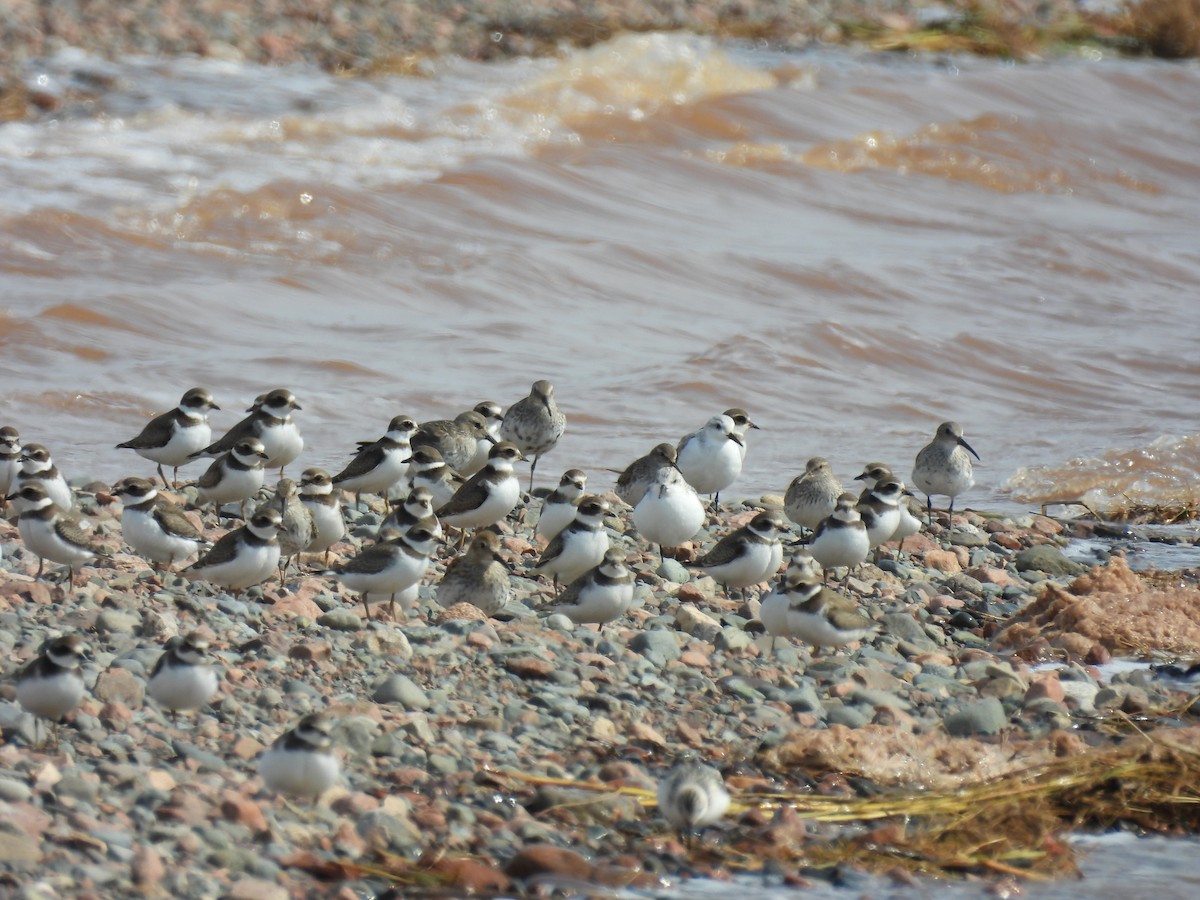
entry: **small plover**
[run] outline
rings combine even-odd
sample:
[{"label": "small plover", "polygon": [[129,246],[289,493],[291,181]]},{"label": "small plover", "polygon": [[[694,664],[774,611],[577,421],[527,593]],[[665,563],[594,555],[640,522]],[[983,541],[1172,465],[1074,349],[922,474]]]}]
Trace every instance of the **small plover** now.
[{"label": "small plover", "polygon": [[901,514],[900,507],[904,499],[905,485],[892,477],[886,477],[877,481],[875,485],[866,492],[866,496],[858,499],[856,506],[867,532],[870,547],[877,550],[885,542],[891,540],[901,522]]},{"label": "small plover", "polygon": [[926,506],[928,518],[931,523],[933,514],[932,496],[943,495],[949,497],[948,515],[952,516],[955,497],[971,488],[974,484],[973,469],[970,456],[980,457],[964,439],[962,426],[955,422],[943,422],[938,428],[933,441],[923,448],[916,457],[912,474],[912,483],[927,496]]},{"label": "small plover", "polygon": [[178,711],[198,709],[211,701],[218,689],[218,675],[208,663],[209,642],[201,633],[193,631],[185,636],[176,635],[169,640],[153,668],[147,684],[147,693],[160,705],[169,711],[173,722]]},{"label": "small plover", "polygon": [[833,474],[829,461],[822,457],[813,457],[807,461],[804,473],[792,480],[785,493],[784,510],[789,519],[804,529],[815,530],[822,520],[832,513],[843,490],[842,486]]},{"label": "small plover", "polygon": [[609,537],[603,520],[610,510],[608,502],[598,496],[584,496],[575,509],[575,518],[547,546],[536,563],[530,567],[531,574],[552,577],[556,592],[560,583],[569,583],[602,561],[609,546]]},{"label": "small plover", "polygon": [[729,416],[723,414],[710,418],[703,428],[683,437],[677,445],[677,465],[686,480],[698,494],[712,495],[714,508],[719,502],[719,493],[731,485],[740,474],[743,462],[744,442],[736,430],[733,421]]},{"label": "small plover", "polygon": [[513,404],[506,412],[500,427],[500,438],[515,445],[525,458],[532,456],[530,479],[530,492],[533,486],[534,474],[540,456],[553,449],[565,430],[565,417],[554,399],[554,388],[548,380],[539,380],[533,384],[529,395]]},{"label": "small plover", "polygon": [[334,752],[332,738],[333,720],[325,714],[315,713],[303,717],[296,726],[278,737],[259,759],[258,772],[267,788],[278,793],[315,802],[326,791],[333,786],[340,772],[340,765]]},{"label": "small plover", "polygon": [[856,507],[857,498],[853,494],[845,493],[838,498],[834,511],[819,524],[808,545],[810,554],[825,570],[844,566],[849,570],[865,561],[870,550],[870,544],[865,525]]},{"label": "small plover", "polygon": [[626,564],[624,551],[614,547],[606,552],[602,561],[567,585],[550,612],[563,614],[576,624],[595,624],[602,626],[624,615],[633,603],[635,574]]},{"label": "small plover", "polygon": [[43,445],[36,443],[27,443],[21,449],[20,466],[10,490],[14,493],[18,493],[24,485],[35,482],[40,483],[54,504],[65,513],[71,510],[74,504],[74,495],[66,480],[55,465],[47,448]]},{"label": "small plover", "polygon": [[292,411],[302,409],[292,392],[280,387],[257,398],[248,416],[236,424],[217,441],[191,455],[195,456],[218,456],[229,451],[243,439],[254,438],[262,442],[266,456],[265,464],[267,468],[278,468],[282,478],[286,466],[295,460],[303,450],[304,442],[291,415]]},{"label": "small plover", "polygon": [[38,655],[17,672],[16,699],[22,708],[36,717],[49,720],[54,726],[57,744],[57,727],[62,717],[76,708],[84,697],[85,685],[80,668],[81,661],[89,656],[90,650],[82,637],[75,633],[47,640],[42,646]]},{"label": "small plover", "polygon": [[657,445],[648,453],[634,461],[618,476],[615,491],[619,499],[632,508],[637,506],[649,486],[655,482],[660,471],[665,468],[675,468],[677,463],[677,451],[674,445],[665,442]]},{"label": "small plover", "polygon": [[[0,500],[7,496],[13,488],[17,474],[21,466],[21,445],[18,430],[11,426],[0,427]],[[0,502],[0,508],[4,503]]]},{"label": "small plover", "polygon": [[489,453],[488,463],[458,489],[452,498],[436,510],[437,516],[444,524],[463,529],[486,527],[501,521],[514,509],[520,497],[519,483],[514,473],[514,463],[524,457],[513,443],[502,441],[496,444]]},{"label": "small plover", "polygon": [[574,468],[563,472],[558,487],[543,500],[535,532],[539,536],[550,541],[574,520],[578,504],[586,489],[587,477],[583,471]]},{"label": "small plover", "polygon": [[[899,522],[890,539],[899,541],[899,550],[903,552],[903,543],[906,538],[918,534],[922,527],[922,520],[911,511],[909,498],[914,495],[904,487],[903,482],[898,482],[901,484],[903,497],[898,505],[899,513]],[[896,479],[890,467],[880,462],[866,463],[863,472],[854,479],[863,481],[865,486],[859,497],[860,504],[867,497],[878,482],[885,479]]]},{"label": "small plover", "polygon": [[390,609],[394,617],[396,596],[419,584],[428,568],[430,558],[436,549],[437,540],[429,529],[417,523],[404,532],[385,531],[379,543],[363,549],[360,553],[325,573],[333,576],[347,588],[361,595],[368,620],[372,618],[369,602],[372,596],[389,598]]},{"label": "small plover", "polygon": [[819,653],[822,646],[839,647],[864,638],[875,629],[874,622],[859,612],[852,601],[822,584],[817,564],[810,559],[806,563],[799,558],[790,565],[782,581],[761,603],[760,620],[773,642],[776,637],[798,638],[814,646],[814,653]]},{"label": "small plover", "polygon": [[238,502],[244,517],[246,501],[253,496],[263,487],[265,472],[264,467],[268,457],[263,443],[256,438],[251,437],[240,440],[215,460],[196,482],[197,504],[213,503],[218,522],[222,516],[221,509],[225,503]]},{"label": "small plover", "polygon": [[487,616],[494,616],[508,604],[512,594],[510,575],[500,557],[501,544],[499,536],[489,530],[479,530],[473,537],[465,553],[457,557],[448,564],[436,592],[438,603],[446,609],[459,603],[468,603],[477,607]]},{"label": "small plover", "polygon": [[440,523],[434,514],[433,496],[428,487],[418,486],[412,489],[402,502],[395,504],[380,524],[377,536],[389,529],[402,532],[416,524],[420,524],[428,528],[438,540],[444,536]]},{"label": "small plover", "polygon": [[245,526],[231,531],[220,538],[207,553],[180,573],[189,579],[199,578],[232,591],[240,591],[263,582],[273,575],[280,560],[280,548],[276,537],[283,520],[277,510],[264,509],[256,512]]},{"label": "small plover", "polygon": [[452,420],[438,420],[422,423],[412,439],[412,448],[432,447],[438,450],[446,464],[457,473],[463,472],[474,460],[480,442],[494,444],[496,439],[488,430],[488,421],[477,409],[462,412]]},{"label": "small plover", "polygon": [[411,489],[423,488],[430,493],[433,507],[438,510],[447,503],[465,483],[464,479],[446,464],[439,451],[433,446],[415,448],[408,459]]},{"label": "small plover", "polygon": [[46,560],[68,566],[68,584],[73,578],[75,568],[98,558],[109,558],[109,553],[97,544],[94,537],[80,528],[78,519],[69,517],[51,498],[41,482],[30,481],[9,497],[18,513],[18,531],[25,546],[40,558],[35,580],[41,578]]},{"label": "small plover", "polygon": [[669,824],[682,833],[690,833],[719,821],[726,813],[730,804],[730,797],[719,770],[696,759],[685,759],[674,766],[659,782],[657,790],[657,805],[660,813]]},{"label": "small plover", "polygon": [[152,481],[138,477],[127,477],[116,483],[111,491],[122,503],[121,529],[124,540],[137,554],[150,561],[155,567],[162,565],[169,570],[173,565],[190,557],[207,543],[203,535],[179,506],[160,494]]},{"label": "small plover", "polygon": [[363,444],[351,462],[340,472],[332,477],[333,486],[356,493],[356,507],[361,501],[361,493],[372,493],[386,497],[387,491],[404,479],[411,450],[410,440],[417,430],[416,422],[410,416],[401,415],[392,418],[384,435],[375,441]]},{"label": "small plover", "polygon": [[749,429],[759,430],[760,426],[753,422],[745,410],[737,406],[724,411],[724,415],[728,416],[733,422],[735,431],[742,439],[740,451],[744,461],[747,448],[745,440]]},{"label": "small plover", "polygon": [[648,487],[632,514],[632,522],[642,538],[659,547],[660,558],[663,554],[663,548],[674,548],[694,536],[704,523],[705,510],[696,492],[675,467],[668,467],[659,471],[655,481]]},{"label": "small plover", "polygon": [[789,528],[782,512],[765,510],[755,515],[749,523],[725,536],[703,556],[689,565],[701,568],[728,591],[731,588],[744,589],[772,578],[778,571],[782,561],[781,537]]},{"label": "small plover", "polygon": [[325,553],[325,564],[328,564],[329,548],[345,536],[345,524],[338,493],[333,490],[332,479],[327,471],[318,467],[310,467],[302,473],[300,484],[300,501],[312,516],[316,532],[314,538],[304,550],[315,553],[320,552]]},{"label": "small plover", "polygon": [[[178,469],[192,460],[192,455],[211,443],[211,430],[207,415],[210,410],[220,408],[214,401],[210,392],[206,388],[195,387],[185,392],[176,408],[152,418],[137,436],[115,446],[119,449],[132,449],[139,455],[157,464],[158,473],[165,487],[177,483]],[[168,484],[163,469],[164,464],[173,467],[173,480]]]}]

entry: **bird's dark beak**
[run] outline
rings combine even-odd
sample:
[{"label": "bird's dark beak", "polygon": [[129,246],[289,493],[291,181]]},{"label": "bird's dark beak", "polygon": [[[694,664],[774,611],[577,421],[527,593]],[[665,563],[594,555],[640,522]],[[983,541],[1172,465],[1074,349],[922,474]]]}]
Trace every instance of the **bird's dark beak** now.
[{"label": "bird's dark beak", "polygon": [[210,409],[220,410],[221,408],[220,406],[215,403],[211,403],[210,405]]},{"label": "bird's dark beak", "polygon": [[752,422],[749,422],[748,425],[749,428],[757,430],[761,430],[759,425],[756,424]]},{"label": "bird's dark beak", "polygon": [[731,440],[744,447],[744,441],[741,436],[735,433],[731,433],[729,436],[730,440]]},{"label": "bird's dark beak", "polygon": [[484,438],[493,446],[498,443],[498,439],[489,432],[485,432]]},{"label": "bird's dark beak", "polygon": [[976,452],[962,437],[957,439],[957,444],[965,449],[973,455],[976,459],[981,461],[979,456]]},{"label": "bird's dark beak", "polygon": [[302,410],[302,406],[301,405],[297,403],[293,403],[292,408],[296,410]]}]

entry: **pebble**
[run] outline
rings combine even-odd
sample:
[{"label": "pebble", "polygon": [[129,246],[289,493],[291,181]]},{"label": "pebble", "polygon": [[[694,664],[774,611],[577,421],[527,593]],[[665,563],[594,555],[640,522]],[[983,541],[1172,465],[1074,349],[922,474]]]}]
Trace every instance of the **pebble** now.
[{"label": "pebble", "polygon": [[428,709],[431,704],[427,694],[409,678],[403,674],[393,673],[377,683],[373,691],[373,699],[378,703],[397,703],[406,709]]}]

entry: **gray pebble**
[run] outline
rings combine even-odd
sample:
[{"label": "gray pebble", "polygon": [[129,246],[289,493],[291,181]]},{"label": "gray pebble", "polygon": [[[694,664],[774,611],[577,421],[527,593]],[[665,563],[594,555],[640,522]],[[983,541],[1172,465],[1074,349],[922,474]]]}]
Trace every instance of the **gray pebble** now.
[{"label": "gray pebble", "polygon": [[957,711],[945,717],[944,722],[947,733],[956,736],[966,736],[978,734],[996,735],[1003,730],[1008,720],[1003,705],[998,699],[989,697],[966,704]]},{"label": "gray pebble", "polygon": [[373,699],[376,703],[387,704],[395,703],[406,709],[428,709],[431,703],[424,691],[409,678],[402,674],[394,673],[378,681],[374,687]]}]

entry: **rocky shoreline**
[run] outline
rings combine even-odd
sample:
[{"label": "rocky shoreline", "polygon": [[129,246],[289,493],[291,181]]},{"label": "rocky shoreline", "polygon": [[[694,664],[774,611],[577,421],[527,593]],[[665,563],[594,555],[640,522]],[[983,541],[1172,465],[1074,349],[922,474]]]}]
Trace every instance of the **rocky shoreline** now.
[{"label": "rocky shoreline", "polygon": [[[901,789],[950,787],[1125,741],[1103,725],[1112,716],[1139,715],[1195,749],[1198,730],[1180,728],[1181,693],[1143,669],[1102,682],[1091,665],[1173,636],[1167,650],[1180,657],[1200,652],[1200,638],[1188,614],[1198,597],[1194,577],[1149,580],[1130,572],[1119,553],[1089,573],[1062,554],[1063,524],[1042,516],[1007,519],[967,512],[860,568],[841,586],[880,627],[868,643],[815,657],[804,645],[761,634],[756,599],[736,600],[674,559],[662,563],[631,538],[625,512],[607,519],[610,535],[639,573],[635,609],[600,632],[541,612],[550,599],[550,586],[514,575],[515,598],[495,620],[468,606],[441,610],[432,587],[447,560],[439,559],[406,620],[365,622],[361,604],[329,578],[305,574],[234,596],[169,575],[161,579],[138,558],[117,552],[111,564],[89,569],[69,589],[31,580],[37,564],[9,522],[0,522],[0,637],[10,674],[52,633],[85,632],[96,657],[85,669],[87,697],[64,729],[58,750],[33,749],[34,721],[14,702],[11,677],[0,688],[0,868],[18,896],[357,897],[412,883],[498,893],[533,878],[650,887],[667,878],[759,871],[769,884],[800,884],[815,874],[799,862],[813,847],[862,827],[809,822],[792,806],[763,794],[850,798]],[[254,759],[276,736],[313,709],[333,712],[344,775],[316,806],[296,808],[262,789]],[[177,726],[145,696],[145,680],[166,639],[194,628],[210,638],[223,683],[214,704]],[[654,813],[655,779],[688,751],[720,767],[735,798],[730,816],[687,847]],[[535,558],[536,501],[517,509],[503,542],[507,563],[520,573]],[[119,552],[119,507],[94,483],[83,488],[82,506],[109,547]],[[682,548],[683,561],[779,497],[723,506],[698,545]],[[355,545],[379,523],[378,510],[354,514]],[[1066,669],[1032,671],[1031,662],[1067,661]],[[760,848],[731,860],[728,848]]]},{"label": "rocky shoreline", "polygon": [[[711,3],[680,3],[669,0],[591,0],[584,2],[484,0],[426,3],[367,0],[243,4],[225,0],[197,0],[186,5],[162,0],[131,0],[117,4],[76,0],[42,3],[25,0],[0,7],[0,121],[52,113],[76,98],[46,92],[37,84],[37,60],[71,47],[108,61],[131,56],[173,57],[189,55],[270,65],[305,64],[344,74],[419,73],[421,60],[446,55],[482,60],[559,54],[568,48],[594,45],[622,32],[679,31],[758,42],[784,50],[819,44],[865,43],[878,49],[981,53],[1021,58],[1088,41],[1167,56],[1191,56],[1198,52],[1175,17],[1188,11],[1163,8],[1153,16],[1129,13],[1121,4],[1084,6],[1072,0],[1019,4],[974,0],[874,0],[850,3],[733,0]],[[75,91],[102,93],[106,86],[94,77]]]}]

